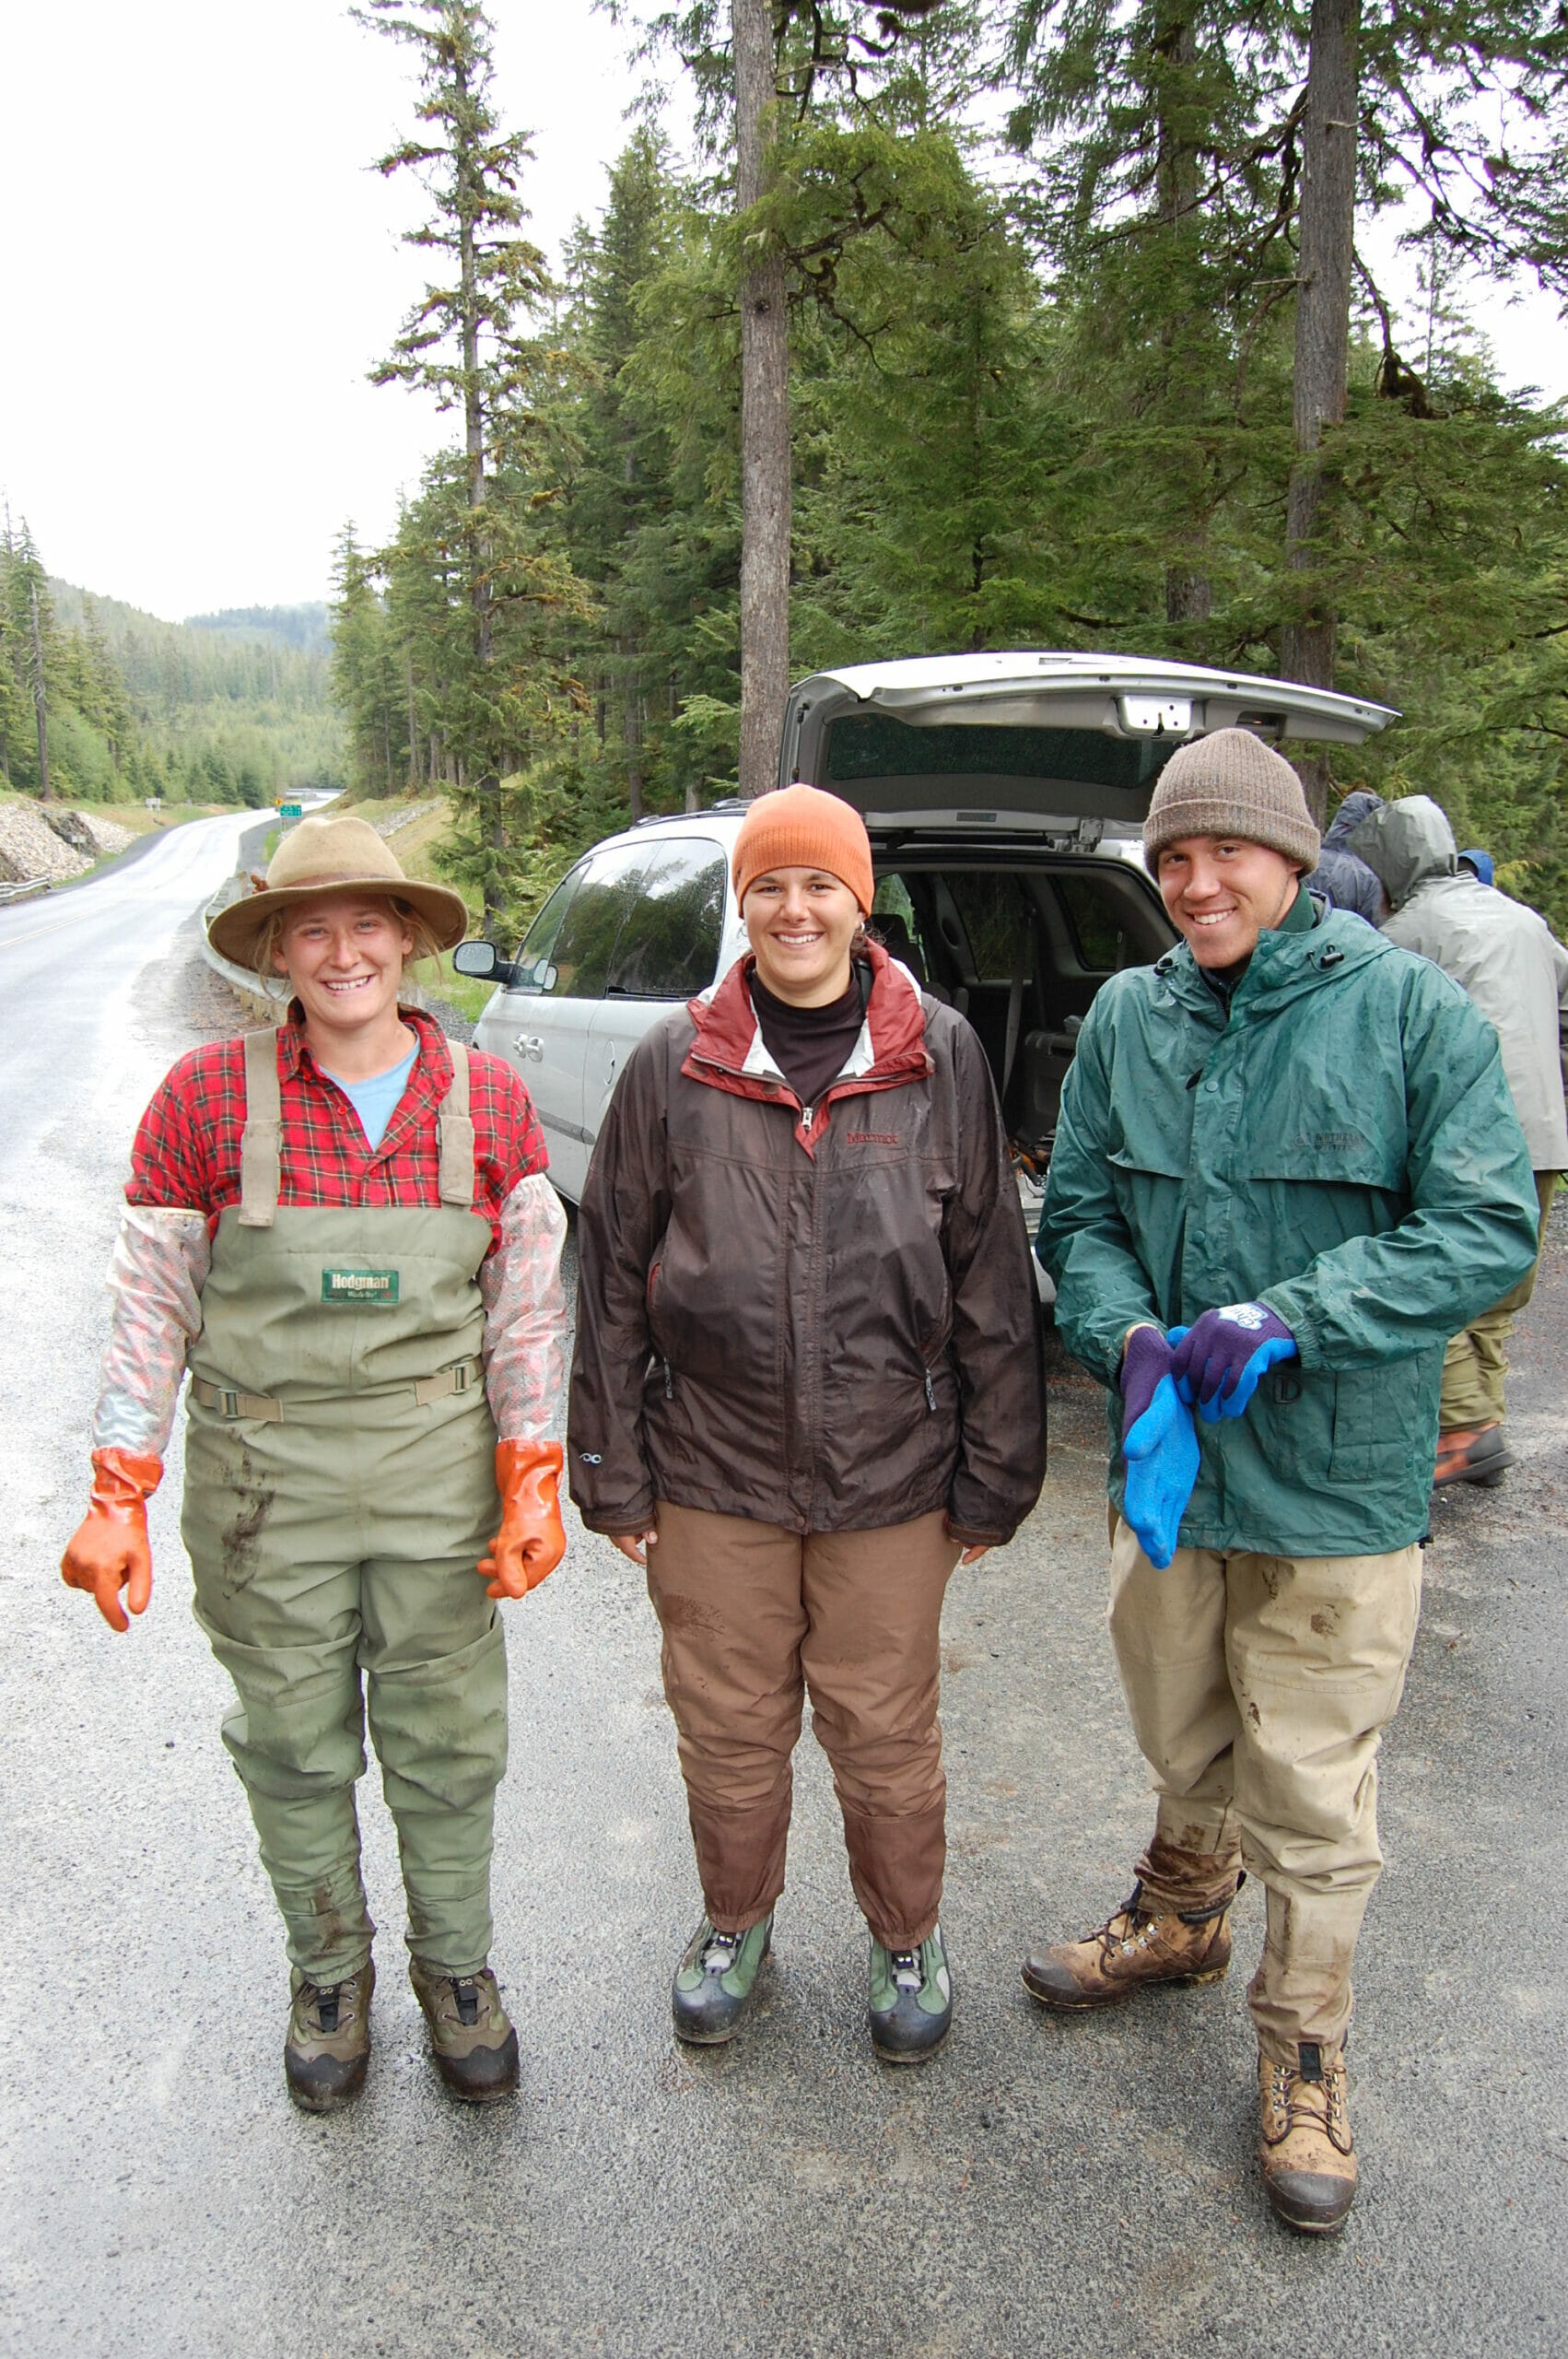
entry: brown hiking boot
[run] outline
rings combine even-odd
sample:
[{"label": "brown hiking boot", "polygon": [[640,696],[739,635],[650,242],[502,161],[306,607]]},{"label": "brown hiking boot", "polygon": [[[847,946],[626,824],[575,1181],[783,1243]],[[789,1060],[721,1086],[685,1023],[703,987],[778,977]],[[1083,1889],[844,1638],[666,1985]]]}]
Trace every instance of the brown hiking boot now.
[{"label": "brown hiking boot", "polygon": [[316,2114],[334,2110],[349,2103],[365,2083],[370,2045],[369,2011],[375,1978],[373,1964],[369,1961],[355,1975],[332,1985],[316,1985],[297,1969],[291,1970],[291,2001],[284,2055],[286,2077],[290,2095],[300,2108]]},{"label": "brown hiking boot", "polygon": [[1117,2003],[1143,1989],[1160,1985],[1206,1983],[1223,1978],[1230,1963],[1229,1900],[1204,1913],[1154,1915],[1141,1908],[1141,1885],[1136,1885],[1129,1901],[1102,1927],[1077,1942],[1054,1944],[1041,1955],[1031,1955],[1023,1963],[1022,1977],[1025,1989],[1040,2004],[1065,2011],[1087,2011]]},{"label": "brown hiking boot", "polygon": [[1500,1422],[1474,1429],[1451,1429],[1440,1435],[1433,1481],[1434,1487],[1460,1481],[1489,1488],[1500,1485],[1504,1473],[1516,1462],[1506,1443],[1504,1426]]},{"label": "brown hiking boot", "polygon": [[1265,2190],[1275,2212],[1296,2230],[1312,2235],[1331,2235],[1341,2229],[1357,2192],[1358,2168],[1348,2116],[1347,2077],[1342,2051],[1324,2051],[1316,2043],[1302,2042],[1296,2064],[1281,2064],[1259,2056],[1260,2126],[1258,2154]]},{"label": "brown hiking boot", "polygon": [[494,1973],[486,1966],[473,1976],[449,1976],[411,1959],[410,1980],[428,2025],[432,2056],[448,2088],[466,2102],[482,2104],[501,2100],[515,2092],[519,2076],[519,2048],[516,2033],[501,2001]]}]

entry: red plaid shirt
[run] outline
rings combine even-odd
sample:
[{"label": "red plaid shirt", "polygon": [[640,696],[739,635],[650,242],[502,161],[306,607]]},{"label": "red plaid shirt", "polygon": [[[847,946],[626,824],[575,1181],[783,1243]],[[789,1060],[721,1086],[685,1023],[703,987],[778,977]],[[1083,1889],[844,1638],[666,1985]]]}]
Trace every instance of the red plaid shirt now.
[{"label": "red plaid shirt", "polygon": [[[281,1117],[281,1206],[432,1206],[439,1203],[437,1113],[453,1078],[451,1049],[437,1022],[418,1011],[401,1008],[402,1019],[418,1034],[418,1050],[404,1091],[378,1148],[369,1149],[348,1096],[319,1065],[306,1045],[296,1004],[278,1038]],[[135,1139],[127,1199],[134,1203],[204,1210],[216,1229],[218,1214],[240,1201],[240,1144],[246,1109],[243,1041],[235,1039],[191,1050],[175,1063],[144,1113]],[[548,1168],[544,1143],[527,1090],[508,1064],[481,1052],[471,1058],[471,1105],[475,1138],[474,1212],[490,1220],[498,1242],[500,1207],[521,1180]]]}]

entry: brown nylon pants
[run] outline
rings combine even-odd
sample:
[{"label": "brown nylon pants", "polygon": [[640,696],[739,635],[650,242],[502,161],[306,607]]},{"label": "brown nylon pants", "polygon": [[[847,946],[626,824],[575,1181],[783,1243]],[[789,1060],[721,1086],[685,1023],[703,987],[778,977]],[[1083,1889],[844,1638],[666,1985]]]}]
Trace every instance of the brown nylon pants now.
[{"label": "brown nylon pants", "polygon": [[1124,1521],[1114,1519],[1110,1626],[1135,1736],[1154,1775],[1158,1806],[1155,1834],[1138,1869],[1147,1905],[1157,1911],[1206,1911],[1230,1897],[1242,1865],[1267,1888],[1265,1954],[1247,1993],[1261,2051],[1275,2060],[1292,2060],[1299,2040],[1341,2045],[1352,2010],[1351,1965],[1364,1910],[1382,1863],[1376,1826],[1376,1757],[1382,1732],[1395,1715],[1417,1631],[1422,1572],[1420,1547],[1354,1557],[1287,1557],[1178,1548],[1168,1569],[1154,1567]]},{"label": "brown nylon pants", "polygon": [[939,1723],[940,1616],[947,1583],[960,1553],[939,1511],[887,1529],[802,1536],[769,1524],[659,1503],[657,1542],[648,1548],[649,1595],[661,1625],[664,1690],[675,1719],[698,1870],[709,1919],[723,1931],[743,1931],[767,1916],[783,1889],[792,1788],[790,1763],[809,1688],[814,1734],[827,1754],[842,1811],[852,1885],[872,1932],[891,1949],[917,1945],[938,1920],[945,1849],[945,1789]]}]

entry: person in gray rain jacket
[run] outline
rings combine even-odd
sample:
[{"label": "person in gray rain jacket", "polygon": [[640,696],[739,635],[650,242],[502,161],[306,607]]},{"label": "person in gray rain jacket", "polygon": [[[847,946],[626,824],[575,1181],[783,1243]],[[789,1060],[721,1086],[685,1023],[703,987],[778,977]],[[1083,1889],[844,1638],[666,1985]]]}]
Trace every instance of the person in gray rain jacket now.
[{"label": "person in gray rain jacket", "polygon": [[572,1493],[585,1520],[642,1567],[661,1627],[664,1689],[675,1719],[705,1912],[673,1977],[674,2030],[694,2045],[732,2038],[754,1997],[785,1877],[793,1753],[807,1689],[842,1810],[851,1883],[870,1929],[869,2031],[880,2057],[917,2064],[946,2036],[954,1990],[939,1916],[945,1852],[945,1785],[937,1711],[941,1605],[954,1568],[1008,1541],[1036,1502],[1045,1466],[1036,1287],[994,1089],[980,1041],[861,931],[874,890],[865,825],[839,797],[799,784],[753,803],[732,854],[735,888],[752,948],[707,995],[652,1027],[626,1063],[597,1144],[578,1224],[580,1274],[568,1430]]},{"label": "person in gray rain jacket", "polygon": [[[1564,1041],[1568,1035],[1568,953],[1536,912],[1458,868],[1455,836],[1442,809],[1427,796],[1413,796],[1376,809],[1358,825],[1351,847],[1377,874],[1392,909],[1382,928],[1388,940],[1429,957],[1466,991],[1496,1029],[1507,1083],[1530,1156],[1539,1206],[1539,1244],[1543,1246],[1550,1206],[1560,1173],[1568,1168],[1568,1123],[1564,1105]],[[1495,1485],[1514,1461],[1505,1439],[1505,1344],[1517,1314],[1532,1298],[1539,1264],[1538,1259],[1519,1283],[1450,1339],[1443,1372],[1436,1482]]]}]

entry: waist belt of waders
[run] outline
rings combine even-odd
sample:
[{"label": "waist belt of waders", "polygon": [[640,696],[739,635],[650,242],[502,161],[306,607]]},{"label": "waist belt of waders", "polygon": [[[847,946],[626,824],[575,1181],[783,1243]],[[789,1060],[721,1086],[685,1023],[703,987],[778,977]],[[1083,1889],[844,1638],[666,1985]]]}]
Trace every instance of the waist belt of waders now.
[{"label": "waist belt of waders", "polygon": [[[391,1397],[410,1392],[419,1405],[428,1405],[454,1394],[463,1394],[483,1380],[483,1362],[477,1357],[470,1357],[441,1370],[431,1377],[408,1383],[392,1384],[353,1394],[321,1395],[288,1405],[287,1415],[290,1422],[309,1422],[311,1407],[338,1400]],[[248,1419],[273,1422],[286,1421],[286,1404],[278,1399],[223,1386],[193,1376],[190,1389],[195,1400],[228,1422]]]}]

